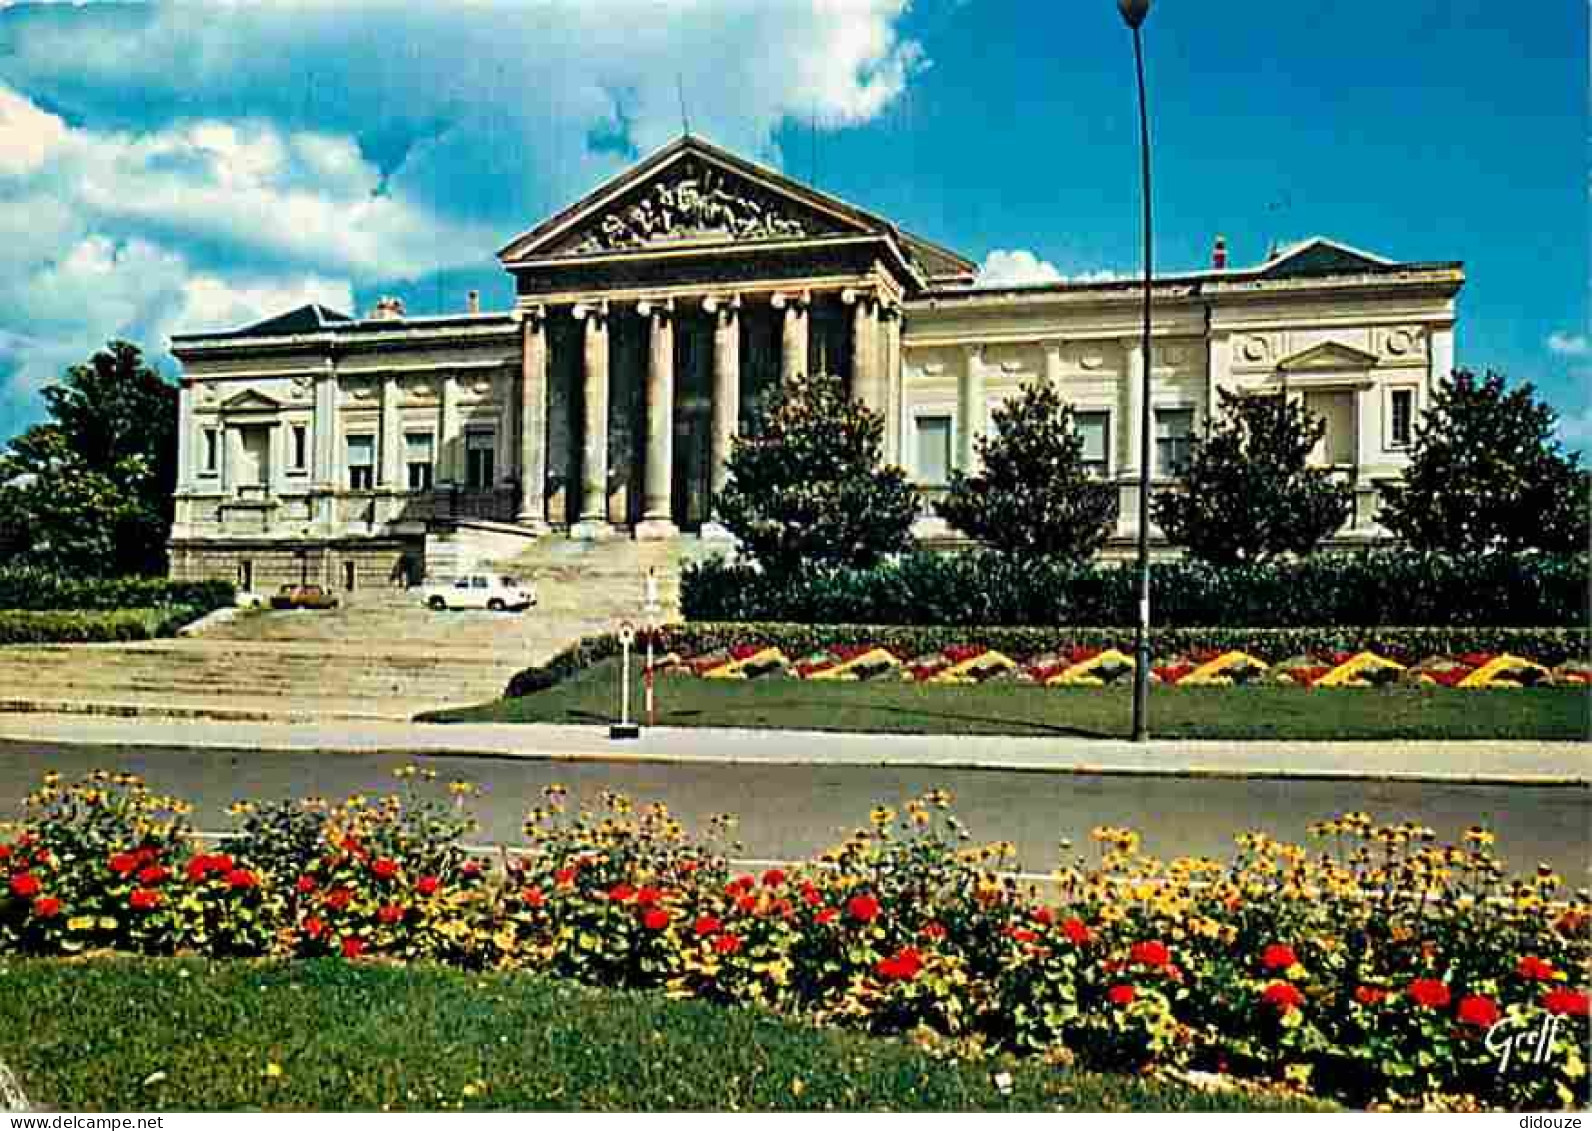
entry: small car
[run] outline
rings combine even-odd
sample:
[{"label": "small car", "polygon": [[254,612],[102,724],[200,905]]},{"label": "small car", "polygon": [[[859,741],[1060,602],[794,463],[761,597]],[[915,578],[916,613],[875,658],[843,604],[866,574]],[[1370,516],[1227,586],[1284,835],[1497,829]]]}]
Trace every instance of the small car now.
[{"label": "small car", "polygon": [[486,609],[491,611],[522,610],[536,605],[537,597],[534,585],[511,577],[473,573],[450,584],[432,585],[423,590],[423,602],[432,610],[459,609]]},{"label": "small car", "polygon": [[285,585],[271,597],[270,604],[273,609],[334,609],[338,607],[338,599],[320,585]]}]

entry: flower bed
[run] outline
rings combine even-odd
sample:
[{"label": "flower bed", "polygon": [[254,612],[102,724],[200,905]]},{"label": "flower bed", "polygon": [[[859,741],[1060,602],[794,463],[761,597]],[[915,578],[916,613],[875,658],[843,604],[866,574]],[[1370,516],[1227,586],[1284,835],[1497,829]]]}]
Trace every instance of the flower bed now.
[{"label": "flower bed", "polygon": [[[1472,828],[1459,845],[1439,846],[1429,829],[1351,814],[1315,826],[1314,850],[1243,833],[1233,860],[1151,860],[1128,829],[1096,828],[1097,857],[1066,859],[1044,889],[1002,873],[1011,845],[973,846],[942,790],[871,814],[869,824],[814,862],[741,876],[728,863],[734,822],[721,817],[695,838],[661,804],[639,807],[614,792],[578,807],[555,785],[527,815],[528,848],[491,873],[463,849],[470,786],[453,782],[448,800],[427,800],[427,774],[402,770],[412,796],[238,806],[239,835],[220,851],[194,844],[181,801],[151,795],[134,778],[99,775],[69,787],[48,779],[19,830],[0,846],[0,951],[57,955],[93,949],[438,960],[471,968],[531,969],[598,984],[764,1008],[877,1033],[915,1032],[959,1050],[996,1049],[1122,1070],[1194,1069],[1283,1083],[1353,1104],[1568,1108],[1586,1100],[1590,908],[1547,872],[1508,880],[1484,829]],[[1504,1044],[1534,1051],[1502,1063]]]}]

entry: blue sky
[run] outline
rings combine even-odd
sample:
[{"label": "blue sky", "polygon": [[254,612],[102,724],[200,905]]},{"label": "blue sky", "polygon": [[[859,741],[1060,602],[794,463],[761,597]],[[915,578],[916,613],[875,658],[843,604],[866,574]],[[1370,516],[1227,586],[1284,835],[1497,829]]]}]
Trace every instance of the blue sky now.
[{"label": "blue sky", "polygon": [[[1002,278],[1075,277],[1137,270],[1136,126],[1130,43],[1110,0],[1038,4],[1014,0],[552,0],[521,4],[280,0],[272,4],[12,5],[0,9],[0,437],[40,417],[39,387],[113,335],[138,341],[170,371],[169,333],[238,325],[312,299],[357,312],[393,292],[415,313],[461,308],[470,287],[501,308],[511,293],[491,254],[506,241],[680,131],[679,84],[695,131],[955,247]],[[1240,264],[1260,260],[1270,244],[1322,233],[1395,258],[1465,260],[1458,361],[1537,383],[1562,414],[1565,439],[1592,448],[1592,345],[1588,336],[1588,22],[1581,0],[1524,5],[1487,0],[1159,0],[1146,29],[1157,168],[1158,264],[1168,269],[1203,267],[1219,232]]]}]

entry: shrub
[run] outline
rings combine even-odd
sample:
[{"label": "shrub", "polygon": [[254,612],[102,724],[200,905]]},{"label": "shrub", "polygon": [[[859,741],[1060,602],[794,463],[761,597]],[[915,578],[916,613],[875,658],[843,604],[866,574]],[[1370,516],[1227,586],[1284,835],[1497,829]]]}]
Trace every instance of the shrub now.
[{"label": "shrub", "polygon": [[0,609],[31,610],[101,610],[136,609],[165,606],[188,606],[203,612],[229,605],[234,601],[235,591],[233,583],[221,581],[179,581],[146,577],[101,578],[72,578],[42,570],[19,567],[0,569]]},{"label": "shrub", "polygon": [[[1303,627],[1400,625],[1518,627],[1585,625],[1588,615],[1587,556],[1491,555],[1447,556],[1386,551],[1328,555],[1240,567],[1219,567],[1191,560],[1162,561],[1151,566],[1153,624],[1172,627]],[[1132,565],[1019,562],[994,553],[937,554],[925,552],[903,556],[866,571],[810,567],[776,578],[750,565],[714,559],[685,566],[682,576],[682,611],[688,620],[977,626],[1006,625],[1131,625],[1136,623],[1136,574]]]},{"label": "shrub", "polygon": [[172,634],[201,614],[192,607],[178,606],[158,608],[137,608],[106,611],[34,611],[0,610],[0,644],[94,643],[144,640]]}]

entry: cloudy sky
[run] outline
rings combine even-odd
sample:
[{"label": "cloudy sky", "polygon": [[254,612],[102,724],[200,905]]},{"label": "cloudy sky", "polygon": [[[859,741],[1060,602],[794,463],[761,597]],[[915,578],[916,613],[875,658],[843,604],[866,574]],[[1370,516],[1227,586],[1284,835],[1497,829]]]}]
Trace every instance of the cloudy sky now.
[{"label": "cloudy sky", "polygon": [[[491,255],[503,242],[680,132],[682,91],[692,130],[962,250],[997,279],[1087,278],[1137,269],[1136,128],[1130,45],[1110,0],[527,0],[523,3],[331,0],[173,4],[11,4],[0,1],[0,438],[39,418],[38,389],[113,335],[138,341],[169,370],[169,333],[236,326],[313,299],[356,314],[385,292],[403,296],[412,314],[460,308],[470,287],[503,308],[511,294]],[[1592,342],[1588,342],[1587,5],[1581,0],[1512,5],[1491,0],[1161,0],[1146,27],[1157,155],[1158,263],[1172,269],[1204,266],[1215,234],[1226,234],[1236,263],[1260,260],[1270,244],[1322,233],[1395,258],[1466,260],[1459,361],[1537,382],[1563,414],[1566,439],[1592,448]]]}]

